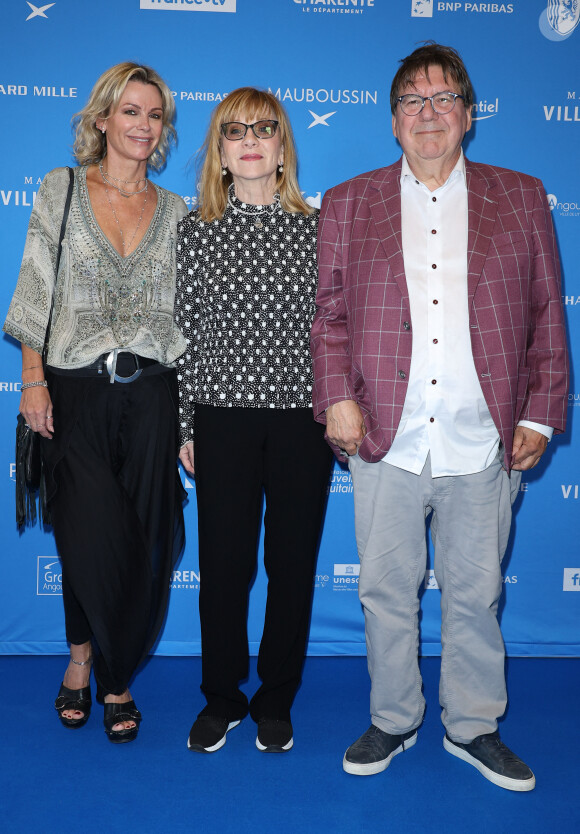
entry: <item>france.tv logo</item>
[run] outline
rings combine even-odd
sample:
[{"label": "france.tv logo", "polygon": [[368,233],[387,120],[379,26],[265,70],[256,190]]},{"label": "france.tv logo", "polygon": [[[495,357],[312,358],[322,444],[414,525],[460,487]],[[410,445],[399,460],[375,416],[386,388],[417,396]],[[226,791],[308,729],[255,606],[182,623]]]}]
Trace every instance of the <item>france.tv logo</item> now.
[{"label": "france.tv logo", "polygon": [[580,591],[580,568],[564,568],[563,579],[563,591]]}]

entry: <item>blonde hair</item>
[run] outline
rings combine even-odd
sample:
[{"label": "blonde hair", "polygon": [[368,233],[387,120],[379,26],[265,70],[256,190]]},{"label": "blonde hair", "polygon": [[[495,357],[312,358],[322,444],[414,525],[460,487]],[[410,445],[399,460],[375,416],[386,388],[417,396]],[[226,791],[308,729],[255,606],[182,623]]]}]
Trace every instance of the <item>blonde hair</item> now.
[{"label": "blonde hair", "polygon": [[265,118],[273,118],[278,121],[281,143],[284,149],[283,172],[277,172],[275,189],[279,192],[281,208],[291,213],[312,214],[313,208],[303,199],[297,180],[297,156],[291,126],[286,112],[276,97],[270,93],[253,87],[243,87],[234,90],[213,110],[205,141],[198,155],[198,212],[201,219],[206,222],[210,222],[223,216],[227,203],[227,190],[233,180],[230,172],[222,175],[221,150],[222,135],[221,124],[238,120],[242,115],[251,122]]},{"label": "blonde hair", "polygon": [[72,123],[75,134],[73,152],[80,165],[96,164],[102,160],[106,154],[106,136],[96,126],[96,120],[107,118],[116,111],[127,85],[131,81],[154,85],[160,91],[163,111],[163,128],[159,144],[148,160],[148,166],[158,171],[164,166],[171,144],[176,141],[176,133],[173,123],[175,116],[175,105],[173,96],[167,85],[159,75],[150,67],[130,62],[123,62],[112,67],[101,75],[94,86],[85,107],[73,117]]}]

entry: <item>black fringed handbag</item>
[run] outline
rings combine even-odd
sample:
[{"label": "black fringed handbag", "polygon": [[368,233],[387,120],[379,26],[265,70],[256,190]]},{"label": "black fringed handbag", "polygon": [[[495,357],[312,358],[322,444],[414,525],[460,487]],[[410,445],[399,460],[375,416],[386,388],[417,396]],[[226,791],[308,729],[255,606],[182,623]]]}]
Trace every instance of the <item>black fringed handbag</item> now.
[{"label": "black fringed handbag", "polygon": [[[34,524],[37,516],[36,501],[38,495],[40,499],[40,515],[43,524],[50,524],[51,520],[47,502],[41,450],[40,436],[27,425],[24,416],[19,413],[17,418],[16,437],[15,475],[16,485],[15,495],[16,499],[16,523],[19,528],[28,524]],[[74,170],[68,167],[69,183],[60,231],[55,270],[55,288],[60,261],[63,239],[66,227],[74,183]],[[43,367],[46,363],[46,356],[48,348],[54,300],[54,289],[42,355]]]}]

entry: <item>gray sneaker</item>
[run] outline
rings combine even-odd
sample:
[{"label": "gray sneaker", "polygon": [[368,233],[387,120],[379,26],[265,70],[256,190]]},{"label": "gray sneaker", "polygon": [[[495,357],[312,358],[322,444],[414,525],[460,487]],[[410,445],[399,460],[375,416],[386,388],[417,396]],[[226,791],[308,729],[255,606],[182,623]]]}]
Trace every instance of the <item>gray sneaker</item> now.
[{"label": "gray sneaker", "polygon": [[531,791],[535,786],[535,777],[531,769],[502,742],[497,731],[493,733],[480,735],[467,744],[452,741],[446,733],[443,742],[445,750],[473,766],[487,779],[500,787],[515,791]]},{"label": "gray sneaker", "polygon": [[386,770],[394,756],[410,748],[416,743],[417,737],[416,729],[400,735],[392,735],[381,730],[373,724],[369,729],[354,743],[346,751],[343,761],[343,769],[348,773],[356,775],[372,775]]}]

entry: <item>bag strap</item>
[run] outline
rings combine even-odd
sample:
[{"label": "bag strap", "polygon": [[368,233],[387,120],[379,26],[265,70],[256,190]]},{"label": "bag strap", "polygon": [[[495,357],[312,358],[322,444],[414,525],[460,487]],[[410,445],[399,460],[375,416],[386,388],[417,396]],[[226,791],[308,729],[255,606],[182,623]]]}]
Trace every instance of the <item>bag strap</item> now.
[{"label": "bag strap", "polygon": [[69,183],[64,208],[60,231],[56,261],[55,276],[55,282],[52,295],[51,305],[42,354],[43,364],[46,364],[46,357],[48,350],[55,296],[56,284],[58,280],[58,274],[62,249],[62,244],[66,228],[70,207],[74,185],[74,169],[67,166],[67,170],[69,174]]}]

